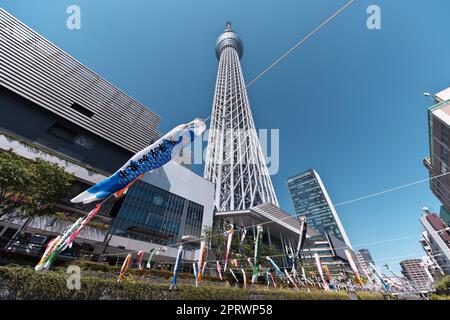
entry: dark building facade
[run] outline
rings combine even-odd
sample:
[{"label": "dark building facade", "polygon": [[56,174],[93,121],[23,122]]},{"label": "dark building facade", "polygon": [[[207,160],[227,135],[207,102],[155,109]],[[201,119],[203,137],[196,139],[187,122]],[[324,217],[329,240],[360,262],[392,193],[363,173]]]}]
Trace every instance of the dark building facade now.
[{"label": "dark building facade", "polygon": [[61,203],[65,209],[90,210],[92,206],[72,205],[68,200],[91,185],[100,181],[115,171],[136,152],[158,139],[160,135],[157,129],[160,120],[159,116],[126,94],[8,13],[0,8],[0,98],[0,151],[11,149],[30,160],[39,157],[62,166],[68,171],[74,174],[76,181],[72,187],[70,193]]},{"label": "dark building facade", "polygon": [[[56,204],[61,213],[76,217],[85,215],[94,205],[71,204],[69,199],[94,184],[98,183],[115,171],[135,153],[159,138],[160,134],[157,129],[160,120],[159,116],[104,79],[4,10],[0,9],[0,152],[11,150],[22,157],[32,160],[39,158],[57,164],[74,175],[75,180],[68,195]],[[35,218],[28,229],[41,234],[44,238],[62,232],[69,223],[67,220],[56,221],[54,217]],[[88,227],[78,238],[94,243],[101,243],[107,230]],[[0,224],[0,236],[10,236],[23,222],[16,219]],[[94,219],[105,227],[110,220],[108,213],[109,205],[104,205],[105,210]]]},{"label": "dark building facade", "polygon": [[92,166],[109,172],[114,171],[132,154],[147,146],[159,136],[157,129],[160,119],[157,115],[108,82],[2,9],[0,9],[0,66],[2,70],[0,80],[0,124],[1,128]]},{"label": "dark building facade", "polygon": [[70,121],[47,110],[42,108],[35,103],[4,87],[0,87],[0,130],[5,134],[11,137],[15,136],[19,139],[26,141],[50,150],[56,154],[69,160],[88,166],[105,174],[109,174],[113,172],[132,156],[132,152],[105,139],[81,127],[76,123]]},{"label": "dark building facade", "polygon": [[156,129],[160,119],[157,115],[92,71],[1,8],[0,13],[0,38],[2,50],[0,54],[0,66],[2,70],[1,85],[59,116],[131,152],[136,152],[148,145],[157,135]]},{"label": "dark building facade", "polygon": [[[57,203],[59,214],[33,218],[23,234],[11,249],[41,255],[46,243],[57,234],[61,234],[76,218],[86,215],[96,204],[71,204],[70,199],[92,185],[101,181],[119,168],[134,154],[157,140],[162,134],[156,129],[160,121],[159,116],[126,94],[8,13],[0,7],[0,152],[12,149],[16,154],[31,160],[39,158],[59,165],[76,177],[68,195]],[[174,160],[144,176],[130,188],[125,196],[116,201],[111,199],[104,203],[100,212],[78,235],[72,249],[67,249],[60,256],[64,258],[90,257],[107,253],[121,253],[125,250],[143,250],[148,254],[150,248],[159,249],[188,239],[193,241],[185,245],[184,260],[195,261],[198,249],[194,245],[205,228],[212,226],[213,216],[214,185],[188,169],[190,154],[189,150],[184,150],[183,155],[174,155]],[[9,239],[23,223],[22,217],[13,217],[7,221],[0,222],[0,240]],[[177,255],[177,248],[168,247],[156,254],[153,260],[173,263]],[[76,249],[75,247],[88,248],[88,252]]]}]

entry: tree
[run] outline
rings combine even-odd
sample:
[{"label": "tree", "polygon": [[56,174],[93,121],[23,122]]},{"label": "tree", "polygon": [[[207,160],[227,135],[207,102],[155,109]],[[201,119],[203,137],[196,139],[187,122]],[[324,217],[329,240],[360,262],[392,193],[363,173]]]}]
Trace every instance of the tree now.
[{"label": "tree", "polygon": [[28,161],[11,151],[1,152],[0,156],[0,217],[6,215],[14,210],[20,202],[22,198],[23,190],[26,190],[31,181],[30,180],[31,174]]},{"label": "tree", "polygon": [[0,218],[13,218],[9,215],[13,213],[17,216],[24,216],[29,218],[26,222],[18,231],[11,241],[16,238],[31,221],[33,217],[53,213],[55,203],[67,194],[69,188],[73,181],[73,175],[68,173],[61,167],[41,159],[29,160],[22,157],[10,150],[0,153]]}]

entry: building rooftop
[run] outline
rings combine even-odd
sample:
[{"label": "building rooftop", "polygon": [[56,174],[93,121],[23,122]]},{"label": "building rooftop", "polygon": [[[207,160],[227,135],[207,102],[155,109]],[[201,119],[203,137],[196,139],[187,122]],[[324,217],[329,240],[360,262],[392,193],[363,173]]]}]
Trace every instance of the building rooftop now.
[{"label": "building rooftop", "polygon": [[435,95],[439,100],[443,101],[450,100],[450,87],[449,87],[435,94]]},{"label": "building rooftop", "polygon": [[[266,223],[272,229],[288,230],[298,235],[300,234],[300,223],[298,219],[284,211],[275,205],[270,203],[262,204],[251,208],[247,210],[218,212],[215,215],[216,217],[231,218],[237,222],[242,222],[242,224],[247,226],[253,223],[249,220],[255,219],[255,224],[262,223]],[[307,232],[307,237],[311,237],[319,235],[321,234],[313,229],[308,227]]]},{"label": "building rooftop", "polygon": [[429,112],[433,114],[445,123],[450,124],[450,87],[448,88],[443,90],[435,94],[434,97],[436,104],[428,108]]}]

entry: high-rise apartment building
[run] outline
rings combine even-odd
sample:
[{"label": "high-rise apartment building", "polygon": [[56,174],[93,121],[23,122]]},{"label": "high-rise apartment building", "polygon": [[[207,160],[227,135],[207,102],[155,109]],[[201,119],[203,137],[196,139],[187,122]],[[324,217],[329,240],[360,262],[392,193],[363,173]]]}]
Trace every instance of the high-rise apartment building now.
[{"label": "high-rise apartment building", "polygon": [[441,272],[445,274],[450,274],[450,229],[448,226],[438,215],[425,210],[425,212],[419,219],[424,228],[423,236],[420,240],[420,243],[432,262],[437,265]]},{"label": "high-rise apartment building", "polygon": [[409,260],[404,260],[400,262],[401,270],[402,273],[407,280],[409,280],[415,289],[421,292],[427,292],[431,291],[432,287],[432,282],[428,273],[427,272],[422,259],[407,259]]},{"label": "high-rise apartment building", "polygon": [[445,174],[450,171],[450,158],[449,154],[450,146],[450,88],[448,88],[434,95],[434,100],[436,104],[428,109],[429,137],[429,156],[423,160],[425,166],[429,171],[430,177],[436,177],[430,181],[430,187],[435,196],[438,198],[445,208],[443,214],[450,211],[450,175]]}]

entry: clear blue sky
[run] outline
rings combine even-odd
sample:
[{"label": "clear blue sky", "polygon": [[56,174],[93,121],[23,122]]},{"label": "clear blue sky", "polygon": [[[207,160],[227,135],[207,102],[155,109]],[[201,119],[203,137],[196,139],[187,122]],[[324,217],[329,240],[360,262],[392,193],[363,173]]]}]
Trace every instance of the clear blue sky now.
[{"label": "clear blue sky", "polygon": [[[324,181],[333,201],[337,203],[428,177],[421,160],[428,154],[426,109],[431,103],[421,95],[425,91],[436,92],[450,85],[450,44],[448,40],[450,4],[449,0],[386,0],[366,1],[358,0],[344,13],[251,87],[248,92],[257,128],[279,128],[281,140],[281,165],[279,173],[272,177],[281,206],[289,212],[293,212],[286,185],[286,178],[309,168],[316,168]],[[251,80],[275,59],[344,3],[338,0],[246,1],[179,0],[151,1],[64,0],[52,1],[0,0],[0,5],[83,63],[162,116],[160,130],[164,131],[180,123],[210,115],[217,65],[214,48],[216,38],[223,31],[226,20],[231,20],[235,29],[243,38],[245,49],[242,65],[247,82]],[[338,212],[352,242],[357,249],[367,242],[418,235],[414,238],[367,246],[378,264],[397,262],[402,259],[385,260],[390,257],[422,252],[418,242],[421,230],[418,218],[424,205],[438,211],[439,203],[430,192],[427,182],[378,197],[338,207]],[[382,30],[369,31],[366,26],[366,8],[371,4],[380,5],[382,15]],[[81,6],[82,30],[67,30],[66,25],[66,9],[71,3]],[[195,168],[201,174],[203,168]]]}]

